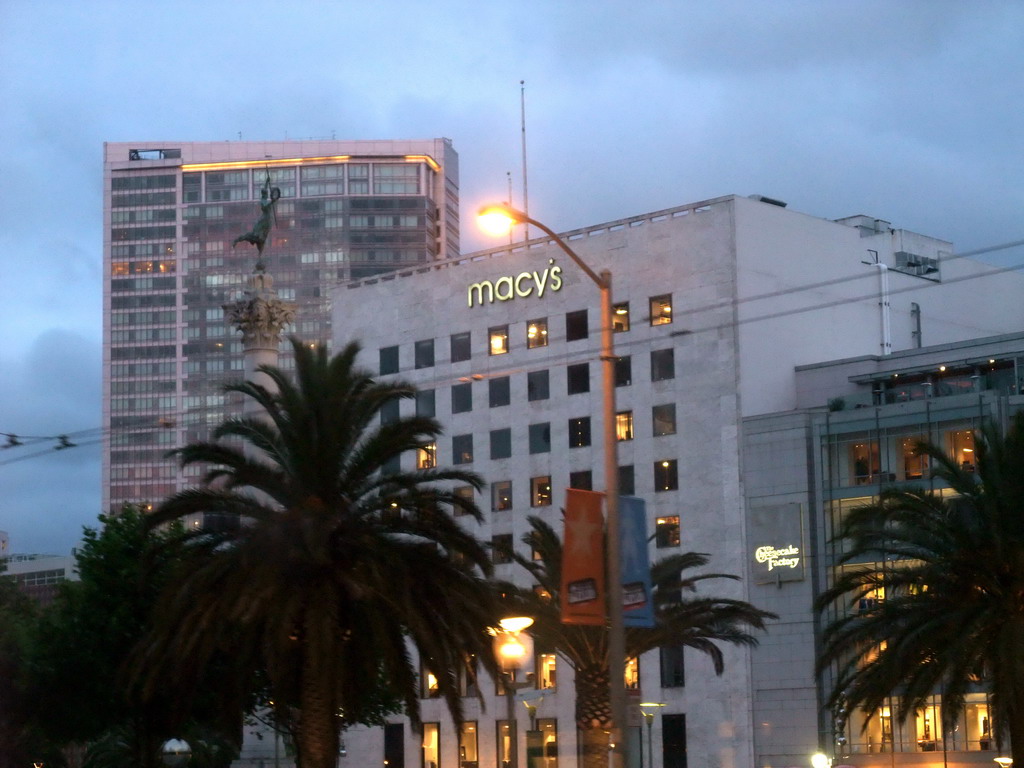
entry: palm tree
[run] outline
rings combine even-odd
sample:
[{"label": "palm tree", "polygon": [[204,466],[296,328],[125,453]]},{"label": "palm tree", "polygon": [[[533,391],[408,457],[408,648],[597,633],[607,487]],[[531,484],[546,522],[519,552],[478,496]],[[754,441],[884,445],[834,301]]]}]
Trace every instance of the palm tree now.
[{"label": "palm tree", "polygon": [[[977,475],[961,467],[937,445],[921,443],[917,450],[933,460],[933,476],[945,482],[956,496],[918,489],[886,489],[875,503],[851,511],[835,537],[848,548],[839,563],[854,564],[839,573],[833,586],[819,597],[816,607],[823,612],[832,608],[839,614],[826,628],[818,668],[835,670],[829,706],[863,709],[869,719],[893,695],[901,696],[900,721],[927,703],[932,694],[941,693],[944,727],[951,730],[963,709],[966,695],[984,682],[990,688],[997,747],[1008,733],[1016,764],[1024,764],[1024,412],[1018,412],[1004,437],[989,423],[975,436]],[[848,607],[873,594],[884,594],[885,600],[866,602],[858,613]],[[887,563],[884,569],[873,564],[879,561]]]},{"label": "palm tree", "polygon": [[468,657],[489,664],[491,639],[485,628],[494,625],[487,550],[452,518],[451,509],[480,519],[477,505],[455,493],[456,485],[482,486],[475,474],[447,469],[397,470],[399,456],[433,442],[442,430],[433,418],[397,417],[397,401],[415,395],[410,385],[380,382],[356,366],[357,343],[330,358],[321,344],[312,350],[294,338],[295,382],[279,367],[262,366],[275,390],[248,381],[226,387],[259,404],[259,415],[228,418],[215,429],[211,441],[191,444],[176,451],[183,466],[208,465],[202,486],[170,496],[150,518],[154,526],[202,513],[221,521],[216,527],[197,531],[186,541],[182,576],[165,597],[156,634],[138,666],[152,671],[164,657],[174,659],[182,675],[190,675],[228,648],[265,672],[276,707],[289,707],[287,717],[296,729],[299,764],[304,768],[335,768],[341,722],[358,720],[380,702],[382,683],[418,721],[418,676],[407,641],[415,646],[457,721],[461,719],[458,679]]},{"label": "palm tree", "polygon": [[[525,588],[506,582],[497,583],[508,612],[530,616],[535,620],[530,629],[537,647],[555,652],[574,669],[576,685],[575,717],[580,736],[584,767],[595,768],[607,765],[608,729],[611,718],[609,695],[610,682],[607,631],[602,627],[562,623],[559,596],[563,557],[563,544],[555,530],[540,518],[530,516],[531,529],[521,538],[537,559],[524,557],[509,549],[504,553],[529,572],[535,584]],[[750,629],[763,630],[765,621],[777,617],[744,601],[696,595],[698,582],[718,578],[737,579],[732,575],[712,573],[688,575],[686,571],[707,565],[709,555],[689,552],[670,556],[655,563],[651,568],[656,622],[653,628],[626,627],[625,645],[627,657],[632,658],[658,647],[684,645],[709,655],[718,676],[724,671],[724,658],[719,642],[751,647],[758,644]]]}]

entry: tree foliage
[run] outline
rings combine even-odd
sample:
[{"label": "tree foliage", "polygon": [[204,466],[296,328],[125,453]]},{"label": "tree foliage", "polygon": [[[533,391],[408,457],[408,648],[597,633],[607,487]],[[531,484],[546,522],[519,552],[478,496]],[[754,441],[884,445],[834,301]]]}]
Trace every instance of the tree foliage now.
[{"label": "tree foliage", "polygon": [[[816,603],[821,612],[834,608],[839,615],[826,627],[818,671],[831,668],[836,672],[829,705],[861,708],[869,717],[893,695],[900,696],[899,718],[904,719],[940,692],[944,725],[952,729],[970,691],[990,689],[997,745],[1009,734],[1015,761],[1024,764],[1024,412],[1019,412],[1004,437],[991,423],[975,436],[976,474],[960,466],[937,445],[922,443],[917,449],[933,461],[933,476],[945,482],[955,495],[916,489],[886,489],[875,503],[851,511],[836,536],[847,549],[840,562],[848,565]],[[852,606],[883,589],[885,598],[855,612]]]},{"label": "tree foliage", "polygon": [[411,640],[435,677],[455,719],[461,719],[458,676],[469,655],[488,661],[491,641],[485,630],[495,622],[492,595],[483,576],[490,569],[487,551],[451,516],[453,508],[479,519],[477,506],[454,492],[454,485],[482,485],[474,474],[448,469],[397,470],[399,457],[433,442],[442,430],[434,419],[419,417],[382,418],[382,413],[415,394],[403,383],[379,382],[355,365],[359,347],[353,343],[331,358],[322,345],[313,350],[294,338],[295,378],[277,367],[261,367],[273,389],[249,382],[228,386],[258,409],[258,415],[230,418],[216,428],[211,441],[188,445],[177,452],[183,466],[206,465],[203,486],[171,496],[150,518],[154,526],[199,513],[220,520],[221,526],[189,533],[180,553],[189,566],[163,600],[158,634],[140,660],[142,669],[157,670],[166,652],[193,660],[187,674],[196,675],[224,647],[266,673],[271,696],[296,730],[300,764],[309,768],[335,768],[341,719],[362,720],[379,700],[381,679],[415,720],[418,712],[418,673],[406,641]]}]

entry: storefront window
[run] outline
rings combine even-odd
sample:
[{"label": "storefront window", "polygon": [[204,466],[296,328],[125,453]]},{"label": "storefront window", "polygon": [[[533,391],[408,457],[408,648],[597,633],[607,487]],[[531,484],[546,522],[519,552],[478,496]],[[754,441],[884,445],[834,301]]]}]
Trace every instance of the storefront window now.
[{"label": "storefront window", "polygon": [[902,474],[902,479],[907,480],[922,479],[927,476],[928,468],[928,457],[917,453],[917,445],[926,439],[924,435],[907,436],[899,439],[900,463]]},{"label": "storefront window", "polygon": [[974,434],[972,430],[955,430],[947,433],[947,449],[949,454],[960,467],[967,471],[974,471],[976,462],[974,451]]}]

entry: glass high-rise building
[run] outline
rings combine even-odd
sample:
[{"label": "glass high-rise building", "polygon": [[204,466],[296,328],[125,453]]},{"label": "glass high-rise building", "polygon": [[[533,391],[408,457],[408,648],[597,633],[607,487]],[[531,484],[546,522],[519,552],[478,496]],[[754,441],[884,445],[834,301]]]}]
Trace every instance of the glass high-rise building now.
[{"label": "glass high-rise building", "polygon": [[[156,502],[190,482],[165,455],[169,449],[202,437],[237,405],[221,389],[226,382],[240,379],[243,361],[240,336],[226,322],[223,305],[238,298],[256,262],[256,248],[248,243],[231,244],[259,217],[260,191],[267,178],[281,191],[263,260],[281,298],[297,305],[293,333],[313,343],[344,335],[331,330],[330,285],[451,257],[459,253],[458,159],[449,139],[387,141],[176,142],[106,143],[104,154],[104,510],[129,502]],[[287,345],[282,348],[281,366],[292,364]]]}]

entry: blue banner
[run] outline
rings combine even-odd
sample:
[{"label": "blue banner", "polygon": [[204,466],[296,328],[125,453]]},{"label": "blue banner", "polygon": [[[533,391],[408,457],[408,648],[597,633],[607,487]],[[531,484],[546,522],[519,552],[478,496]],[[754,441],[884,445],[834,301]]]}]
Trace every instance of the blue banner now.
[{"label": "blue banner", "polygon": [[646,523],[646,508],[644,499],[622,495],[619,500],[620,546],[621,570],[623,597],[623,621],[625,626],[642,627],[654,627],[654,617]]}]

